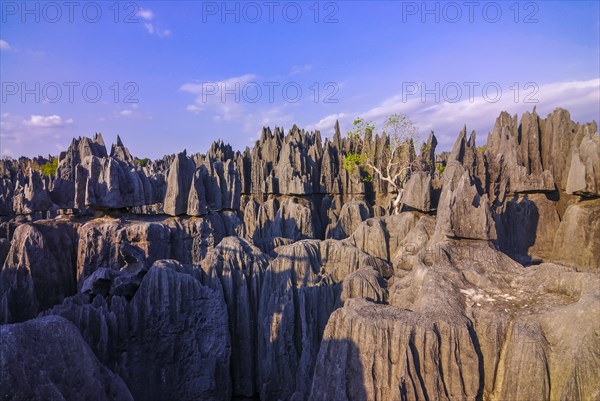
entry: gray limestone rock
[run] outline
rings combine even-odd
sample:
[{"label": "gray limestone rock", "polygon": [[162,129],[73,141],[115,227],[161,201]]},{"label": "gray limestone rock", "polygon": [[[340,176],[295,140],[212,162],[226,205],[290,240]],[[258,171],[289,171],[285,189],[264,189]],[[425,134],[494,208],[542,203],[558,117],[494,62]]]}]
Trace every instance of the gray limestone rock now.
[{"label": "gray limestone rock", "polygon": [[0,372],[0,396],[3,400],[20,401],[38,400],[59,401],[64,400],[133,401],[131,394],[121,378],[102,365],[94,355],[76,327],[66,319],[56,316],[47,316],[22,323],[0,326]]},{"label": "gray limestone rock", "polygon": [[402,194],[401,203],[409,207],[424,212],[430,212],[434,207],[432,203],[432,194],[433,190],[431,180],[431,176],[427,173],[423,171],[418,171],[411,176],[405,186]]},{"label": "gray limestone rock", "polygon": [[342,282],[342,291],[340,297],[342,303],[349,299],[356,298],[364,298],[377,303],[386,303],[387,299],[387,284],[379,272],[371,267],[363,267],[345,277]]},{"label": "gray limestone rock", "polygon": [[436,235],[454,238],[492,240],[496,239],[496,232],[487,195],[480,195],[468,171],[458,164],[452,162],[444,171],[444,184],[438,207],[436,230]]},{"label": "gray limestone rock", "polygon": [[67,222],[42,221],[38,223],[20,225],[15,231],[11,246],[0,274],[0,321],[4,323],[19,322],[35,317],[37,313],[62,302],[64,298],[74,294],[76,290],[74,253],[76,248],[76,234],[72,225]]},{"label": "gray limestone rock", "polygon": [[193,161],[188,158],[185,152],[176,155],[169,169],[167,180],[167,188],[164,203],[164,212],[169,215],[174,216],[185,214],[188,209],[188,202],[191,185],[194,177],[195,166]]},{"label": "gray limestone rock", "polygon": [[73,140],[67,151],[62,153],[59,158],[58,166],[56,172],[56,178],[51,193],[52,200],[61,208],[74,208],[75,197],[76,195],[75,189],[77,168],[86,157],[93,156],[101,158],[108,156],[102,136],[98,134],[93,140],[85,137]]},{"label": "gray limestone rock", "polygon": [[597,132],[590,132],[588,127],[584,127],[584,135],[579,145],[572,146],[571,162],[567,178],[566,191],[569,194],[573,194],[596,197],[600,196],[600,137]]},{"label": "gray limestone rock", "polygon": [[14,192],[12,195],[12,210],[17,214],[29,214],[40,211],[48,211],[54,209],[55,206],[51,200],[48,191],[48,184],[41,174],[41,173],[30,168],[26,182],[22,185],[18,180],[14,188]]},{"label": "gray limestone rock", "polygon": [[238,237],[226,237],[212,250],[208,254],[201,264],[208,278],[207,286],[223,292],[227,306],[231,344],[231,376],[234,395],[250,397],[258,392],[256,385],[258,352],[257,351],[258,305],[264,273],[269,262],[268,257],[248,242]]},{"label": "gray limestone rock", "polygon": [[353,201],[342,204],[343,205],[336,223],[334,227],[327,234],[327,238],[336,239],[340,240],[349,237],[358,227],[360,223],[369,217],[370,213],[368,205],[362,201]]},{"label": "gray limestone rock", "polygon": [[[266,271],[259,304],[258,369],[259,390],[262,399],[306,399],[308,396],[317,354],[323,331],[330,315],[339,303],[342,282],[345,277],[362,267],[372,266],[384,277],[390,277],[391,271],[387,262],[364,253],[347,241],[328,240],[323,242],[312,240],[305,240],[276,249],[277,256],[271,263]],[[288,379],[295,376],[295,380]]]},{"label": "gray limestone rock", "polygon": [[220,294],[204,286],[191,276],[181,271],[181,267],[175,262],[166,261],[153,265],[127,308],[127,314],[131,336],[127,342],[126,355],[121,362],[119,371],[136,399],[150,400],[181,399],[205,399],[229,401],[231,397],[230,358],[231,349],[226,306]]},{"label": "gray limestone rock", "polygon": [[501,250],[522,263],[529,263],[533,260],[549,260],[554,248],[554,239],[560,224],[560,218],[554,202],[544,193],[517,194],[506,200],[502,206],[496,210],[494,215],[497,234],[497,244]]},{"label": "gray limestone rock", "polygon": [[333,313],[323,336],[323,340],[318,356],[310,399],[337,400],[383,400],[403,399],[414,400],[425,399],[448,400],[460,399],[475,400],[479,390],[479,360],[469,328],[464,319],[455,321],[438,318],[428,318],[412,311],[384,305],[378,305],[363,299],[351,299],[340,309]]},{"label": "gray limestone rock", "polygon": [[552,252],[549,260],[557,261],[562,264],[575,267],[579,271],[600,272],[600,200],[595,199],[574,204],[568,207],[562,220],[555,233]]}]

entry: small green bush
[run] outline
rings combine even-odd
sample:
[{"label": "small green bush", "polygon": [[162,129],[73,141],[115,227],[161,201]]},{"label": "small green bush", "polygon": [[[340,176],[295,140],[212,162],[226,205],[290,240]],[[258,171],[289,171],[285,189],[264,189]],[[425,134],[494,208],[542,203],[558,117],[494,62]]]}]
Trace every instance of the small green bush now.
[{"label": "small green bush", "polygon": [[44,164],[45,165],[40,166],[38,171],[40,171],[43,175],[48,176],[52,176],[56,174],[56,172],[58,165],[58,157],[54,157],[52,161]]},{"label": "small green bush", "polygon": [[436,166],[437,169],[440,174],[443,174],[446,168],[445,166]]}]

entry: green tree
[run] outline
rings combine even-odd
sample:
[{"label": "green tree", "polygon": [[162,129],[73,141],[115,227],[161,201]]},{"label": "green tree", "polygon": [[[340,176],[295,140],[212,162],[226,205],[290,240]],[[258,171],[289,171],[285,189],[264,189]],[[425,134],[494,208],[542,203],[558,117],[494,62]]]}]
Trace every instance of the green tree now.
[{"label": "green tree", "polygon": [[[353,129],[347,133],[352,143],[352,150],[345,155],[344,162],[344,168],[353,175],[358,171],[366,175],[366,181],[371,180],[376,176],[379,180],[387,182],[391,191],[397,193],[393,204],[395,212],[399,212],[401,205],[402,191],[405,183],[415,171],[423,170],[429,167],[422,159],[417,157],[415,150],[415,142],[419,142],[418,132],[414,123],[406,116],[402,114],[393,114],[386,119],[383,126],[382,136],[384,140],[384,145],[382,149],[375,149],[375,145],[372,140],[373,136],[376,132],[376,125],[358,117],[353,123]],[[422,153],[427,151],[427,147],[424,143],[421,149]]]},{"label": "green tree", "polygon": [[36,166],[32,166],[34,169],[39,171],[46,176],[51,176],[56,174],[56,172],[58,165],[58,157],[54,157],[51,161],[46,163],[41,166],[37,167]]},{"label": "green tree", "polygon": [[147,166],[150,161],[150,159],[148,158],[144,158],[142,159],[138,159],[137,162],[142,168]]}]

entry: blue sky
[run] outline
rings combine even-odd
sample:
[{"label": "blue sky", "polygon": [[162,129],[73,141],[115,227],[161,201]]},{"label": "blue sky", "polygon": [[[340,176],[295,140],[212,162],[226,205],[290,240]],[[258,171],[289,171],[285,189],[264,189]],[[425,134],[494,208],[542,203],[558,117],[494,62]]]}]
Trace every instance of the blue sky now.
[{"label": "blue sky", "polygon": [[294,124],[330,135],[336,118],[346,130],[358,115],[376,122],[393,113],[405,113],[415,122],[424,138],[433,129],[443,150],[449,148],[463,125],[476,130],[481,145],[501,110],[519,114],[536,106],[543,117],[558,105],[568,108],[576,121],[600,120],[600,10],[598,1],[482,2],[379,2],[375,1],[299,2],[196,2],[192,1],[86,2],[2,2],[0,10],[0,71],[2,80],[0,154],[8,156],[57,154],[68,146],[72,137],[102,132],[108,145],[119,135],[135,156],[156,158],[179,151],[204,152],[214,140],[221,139],[239,149],[253,144],[263,126],[290,128]]}]

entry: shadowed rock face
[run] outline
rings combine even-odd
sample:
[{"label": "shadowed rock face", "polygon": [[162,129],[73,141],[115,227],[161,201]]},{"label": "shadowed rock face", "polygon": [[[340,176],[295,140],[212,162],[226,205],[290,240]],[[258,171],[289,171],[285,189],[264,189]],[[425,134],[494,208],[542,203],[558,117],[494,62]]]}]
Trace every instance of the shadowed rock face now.
[{"label": "shadowed rock face", "polygon": [[216,247],[212,250],[202,262],[202,267],[208,278],[207,285],[218,291],[222,291],[227,307],[232,350],[231,363],[231,375],[234,394],[250,397],[257,393],[256,380],[258,355],[257,346],[258,324],[258,308],[263,279],[269,260],[260,250],[239,237],[227,237]]},{"label": "shadowed rock face", "polygon": [[55,224],[49,221],[43,221],[39,223],[19,225],[15,231],[11,246],[0,274],[0,286],[2,290],[0,322],[5,323],[22,321],[35,317],[39,311],[44,310],[60,302],[65,298],[75,294],[76,290],[75,270],[75,252],[76,230],[73,225],[67,222],[59,222]]},{"label": "shadowed rock face", "polygon": [[[417,263],[410,274],[394,282],[390,290],[389,305],[380,305],[364,300],[350,299],[329,318],[317,360],[310,399],[354,400],[348,377],[362,371],[362,390],[368,400],[411,399],[485,399],[494,400],[517,399],[594,399],[600,390],[594,379],[580,371],[592,372],[600,366],[597,350],[587,352],[600,344],[597,334],[600,294],[597,274],[576,273],[558,265],[545,264],[526,270],[484,243],[459,244],[450,242],[424,250],[418,255],[422,261]],[[575,310],[581,311],[572,319],[564,318]]]},{"label": "shadowed rock face", "polygon": [[[124,271],[102,276],[90,292],[85,285],[81,293],[67,300],[46,313],[65,317],[75,324],[103,363],[121,376],[135,398],[147,400],[182,399],[200,399],[229,400],[231,396],[230,359],[231,351],[227,309],[221,288],[215,291],[202,284],[207,278],[198,267],[182,265],[169,259],[155,262],[139,282]],[[114,294],[114,289],[129,283],[131,297]],[[99,283],[110,289],[105,292],[97,291]]]},{"label": "shadowed rock face", "polygon": [[[349,242],[328,240],[323,242],[306,240],[278,248],[276,257],[266,271],[259,306],[259,378],[261,399],[287,399],[292,396],[298,399],[306,399],[312,378],[315,361],[324,328],[332,311],[338,306],[342,281],[346,276],[362,267],[373,266],[381,274],[389,277],[390,269],[387,262],[364,253]],[[288,380],[289,377],[296,377],[295,381]]]},{"label": "shadowed rock face", "polygon": [[126,350],[127,355],[121,363],[120,373],[137,399],[153,400],[176,399],[202,399],[229,400],[231,396],[229,369],[231,348],[228,330],[226,305],[218,294],[203,286],[194,278],[187,274],[179,272],[176,264],[156,263],[149,271],[127,308],[130,335]]},{"label": "shadowed rock face", "polygon": [[597,199],[574,204],[568,207],[555,235],[551,259],[574,267],[580,271],[587,271],[598,272],[600,268],[600,200]]},{"label": "shadowed rock face", "polygon": [[[357,147],[337,129],[332,139],[294,127],[288,132],[265,129],[253,148],[238,152],[218,140],[205,154],[180,153],[149,162],[132,156],[119,137],[108,155],[102,136],[76,139],[60,156],[56,176],[45,177],[35,169],[49,159],[0,160],[0,319],[2,334],[2,395],[9,399],[49,399],[224,400],[259,397],[263,400],[596,400],[600,395],[596,374],[600,369],[600,191],[599,139],[596,122],[582,125],[571,121],[568,111],[557,109],[544,119],[534,111],[520,117],[500,114],[484,148],[476,146],[476,134],[461,130],[451,152],[435,155],[436,139],[432,133],[416,160],[423,170],[411,173],[400,195],[377,176],[369,183],[343,169],[344,156]],[[378,156],[390,139],[386,135],[373,137],[365,146]],[[388,162],[377,156],[376,165]]]},{"label": "shadowed rock face", "polygon": [[74,325],[65,319],[57,316],[49,316],[18,324],[0,326],[0,369],[3,373],[0,377],[0,394],[4,400],[105,400],[133,401],[131,394],[122,380],[99,362]]},{"label": "shadowed rock face", "polygon": [[[310,399],[347,400],[435,399],[440,400],[473,399],[477,396],[479,384],[478,357],[468,327],[464,322],[446,321],[442,319],[429,319],[411,311],[390,306],[374,304],[363,299],[351,299],[331,316],[323,337],[323,341],[317,361]],[[363,372],[353,379],[362,384],[365,398],[356,398],[361,394],[348,391],[350,372]],[[347,347],[345,341],[354,345]]]}]

